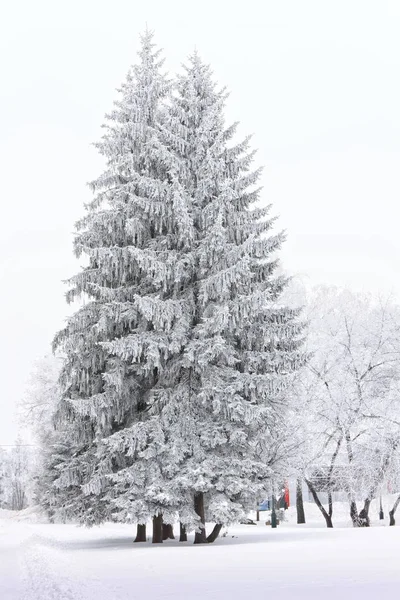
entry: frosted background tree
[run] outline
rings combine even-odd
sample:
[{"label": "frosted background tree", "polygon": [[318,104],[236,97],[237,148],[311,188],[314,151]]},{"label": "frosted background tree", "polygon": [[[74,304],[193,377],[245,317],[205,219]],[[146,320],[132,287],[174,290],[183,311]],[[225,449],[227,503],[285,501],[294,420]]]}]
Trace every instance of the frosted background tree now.
[{"label": "frosted background tree", "polygon": [[[307,368],[302,374],[297,396],[299,404],[306,407],[303,433],[306,443],[302,457],[304,473],[309,487],[325,518],[328,526],[332,526],[332,490],[339,489],[346,492],[350,503],[350,515],[355,526],[370,524],[368,515],[370,503],[386,480],[392,467],[396,463],[399,446],[399,386],[400,364],[399,346],[400,318],[399,308],[389,300],[383,300],[334,288],[318,288],[310,294],[307,310],[309,317],[308,349],[312,354]],[[318,486],[329,494],[330,501],[326,510],[318,498]],[[363,502],[361,509],[357,508],[357,500]]]},{"label": "frosted background tree", "polygon": [[1,448],[0,449],[0,508],[4,508],[6,502],[5,483],[6,456],[6,452]]},{"label": "frosted background tree", "polygon": [[32,456],[27,446],[23,444],[21,438],[17,438],[12,448],[3,454],[2,458],[3,476],[1,481],[3,502],[6,507],[12,510],[19,511],[26,508],[31,497]]},{"label": "frosted background tree", "polygon": [[30,474],[32,503],[42,506],[50,520],[64,520],[63,511],[56,511],[57,506],[62,504],[60,491],[55,487],[54,482],[59,477],[59,470],[64,463],[63,456],[66,448],[70,447],[68,427],[64,427],[59,432],[56,428],[55,419],[61,395],[59,383],[60,371],[62,364],[62,356],[46,355],[35,362],[33,369],[29,376],[25,392],[19,407],[20,424],[24,429],[28,429],[30,433],[29,438],[31,442],[30,450],[32,465]]},{"label": "frosted background tree", "polygon": [[35,441],[38,441],[45,431],[52,427],[52,420],[59,398],[59,390],[58,381],[62,364],[62,357],[49,354],[35,361],[31,372],[28,378],[25,391],[19,405],[19,420],[22,427],[28,427],[33,436]]}]

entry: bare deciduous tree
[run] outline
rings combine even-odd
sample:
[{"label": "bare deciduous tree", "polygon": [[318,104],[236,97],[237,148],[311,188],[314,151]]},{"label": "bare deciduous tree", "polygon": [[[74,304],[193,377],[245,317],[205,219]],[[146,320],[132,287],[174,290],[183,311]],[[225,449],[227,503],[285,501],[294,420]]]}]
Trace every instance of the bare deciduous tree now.
[{"label": "bare deciduous tree", "polygon": [[[304,419],[303,428],[307,450],[303,457],[303,467],[308,486],[328,525],[332,526],[332,492],[341,489],[346,493],[350,504],[350,516],[355,526],[369,525],[369,506],[389,472],[400,445],[400,308],[388,300],[384,301],[334,288],[318,288],[311,295],[307,308],[309,323],[308,349],[312,356],[298,389],[298,397]],[[319,491],[327,492],[328,506],[324,508],[318,496]],[[358,499],[364,501],[361,510],[357,507]]]}]

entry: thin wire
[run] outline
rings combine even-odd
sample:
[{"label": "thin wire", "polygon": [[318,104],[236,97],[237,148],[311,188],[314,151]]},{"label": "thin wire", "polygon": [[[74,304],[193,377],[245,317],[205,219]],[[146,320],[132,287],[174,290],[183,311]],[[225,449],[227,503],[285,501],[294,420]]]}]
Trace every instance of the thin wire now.
[{"label": "thin wire", "polygon": [[40,447],[36,444],[0,444],[0,447]]}]

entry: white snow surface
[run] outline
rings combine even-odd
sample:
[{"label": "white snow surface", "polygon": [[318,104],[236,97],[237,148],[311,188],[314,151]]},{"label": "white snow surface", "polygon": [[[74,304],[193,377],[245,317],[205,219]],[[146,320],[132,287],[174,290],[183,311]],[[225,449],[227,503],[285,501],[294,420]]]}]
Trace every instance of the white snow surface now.
[{"label": "white snow surface", "polygon": [[400,572],[398,558],[400,543],[400,527],[381,526],[376,519],[370,529],[354,529],[344,522],[332,530],[325,529],[313,505],[305,505],[310,521],[301,527],[293,523],[294,509],[289,509],[289,520],[274,530],[265,525],[265,513],[259,525],[242,525],[231,527],[212,545],[194,546],[191,538],[187,544],[172,540],[156,546],[149,544],[133,544],[134,526],[110,524],[88,530],[72,525],[53,525],[40,521],[40,514],[32,510],[12,515],[10,511],[0,511],[0,600],[81,600],[206,599],[253,600],[273,598],[280,600],[366,600],[384,597],[398,598],[400,588]]}]

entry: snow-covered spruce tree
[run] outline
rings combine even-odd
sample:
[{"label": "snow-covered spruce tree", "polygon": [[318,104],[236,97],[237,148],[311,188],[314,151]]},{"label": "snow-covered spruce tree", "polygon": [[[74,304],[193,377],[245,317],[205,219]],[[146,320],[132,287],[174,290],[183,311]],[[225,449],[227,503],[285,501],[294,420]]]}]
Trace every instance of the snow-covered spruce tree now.
[{"label": "snow-covered spruce tree", "polygon": [[[96,197],[88,206],[86,215],[78,224],[75,245],[76,256],[86,255],[90,264],[70,280],[69,302],[81,296],[90,300],[69,319],[67,326],[55,339],[55,346],[66,355],[62,376],[63,398],[59,412],[62,418],[73,423],[75,451],[56,483],[61,488],[72,491],[69,506],[74,517],[87,524],[115,518],[144,525],[154,515],[157,528],[155,541],[160,541],[161,514],[167,523],[175,521],[179,500],[168,488],[168,481],[173,473],[174,449],[166,445],[158,417],[152,408],[149,394],[158,381],[164,363],[182,351],[188,336],[188,311],[185,307],[186,298],[181,292],[189,275],[184,249],[191,235],[178,181],[173,182],[174,158],[163,145],[159,127],[163,117],[163,102],[170,85],[163,74],[159,52],[154,50],[151,33],[143,36],[139,64],[133,67],[121,89],[121,97],[108,117],[105,134],[97,147],[107,162],[106,171],[91,185]],[[143,526],[140,531],[141,540],[146,539]]]},{"label": "snow-covered spruce tree", "polygon": [[[229,144],[236,127],[225,128],[223,113],[226,94],[216,90],[209,68],[194,54],[183,75],[178,78],[177,88],[169,106],[169,117],[163,128],[165,139],[179,160],[179,169],[173,172],[173,182],[186,193],[187,209],[184,214],[190,216],[193,232],[186,249],[189,276],[182,291],[191,310],[183,351],[167,362],[152,393],[153,406],[158,412],[163,441],[179,456],[180,469],[170,482],[171,495],[185,498],[188,503],[179,510],[180,521],[189,529],[196,525],[195,544],[214,540],[222,525],[239,520],[254,504],[267,485],[272,472],[280,430],[285,431],[285,387],[291,375],[304,361],[301,345],[302,326],[298,321],[298,312],[280,304],[279,298],[287,280],[274,274],[277,264],[274,254],[282,244],[282,235],[268,235],[274,219],[266,219],[269,208],[255,208],[260,192],[255,186],[261,171],[251,171],[253,152],[248,153],[249,139],[236,146]],[[207,540],[205,528],[206,518],[218,524]],[[156,455],[159,439],[147,446]],[[176,461],[168,471],[175,471]]]},{"label": "snow-covered spruce tree", "polygon": [[282,242],[281,236],[265,237],[273,222],[265,219],[268,209],[253,208],[259,193],[254,187],[260,172],[250,173],[252,154],[247,154],[248,140],[236,147],[228,146],[236,127],[225,130],[223,122],[224,93],[216,92],[208,70],[195,55],[185,75],[178,80],[177,92],[166,107],[162,101],[169,86],[160,73],[160,65],[149,35],[144,38],[140,64],[129,76],[99,149],[107,157],[107,171],[92,185],[96,195],[79,227],[75,251],[89,256],[89,266],[72,279],[69,300],[83,294],[91,300],[72,317],[55,342],[67,356],[62,378],[64,392],[59,412],[74,430],[74,452],[67,452],[57,485],[69,496],[67,506],[78,520],[90,524],[109,518],[144,523],[153,515],[157,529],[154,541],[161,541],[161,519],[170,524],[178,517],[186,529],[197,529],[195,542],[205,542],[205,514],[219,525],[208,541],[212,541],[221,524],[238,520],[254,503],[270,474],[285,416],[284,383],[303,361],[297,312],[280,305],[279,297],[286,280],[273,274],[277,263],[272,256]]}]

